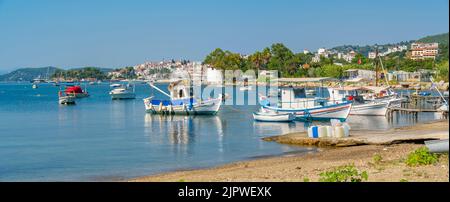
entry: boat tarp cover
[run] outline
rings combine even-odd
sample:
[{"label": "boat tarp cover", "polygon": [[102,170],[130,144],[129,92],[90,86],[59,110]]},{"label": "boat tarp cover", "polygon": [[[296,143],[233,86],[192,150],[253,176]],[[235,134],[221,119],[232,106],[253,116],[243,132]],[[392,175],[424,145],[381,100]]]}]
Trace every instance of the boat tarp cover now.
[{"label": "boat tarp cover", "polygon": [[83,91],[80,86],[69,86],[71,87],[67,87],[65,90],[66,93],[83,93]]}]

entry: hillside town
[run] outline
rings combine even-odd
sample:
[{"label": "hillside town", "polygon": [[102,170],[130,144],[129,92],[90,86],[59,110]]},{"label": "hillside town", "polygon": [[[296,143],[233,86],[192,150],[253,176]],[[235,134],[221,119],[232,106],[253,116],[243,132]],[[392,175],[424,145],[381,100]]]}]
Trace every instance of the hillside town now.
[{"label": "hillside town", "polygon": [[[183,72],[188,72],[193,79],[200,80],[207,83],[222,83],[222,72],[211,65],[200,62],[193,62],[185,60],[166,60],[157,62],[147,62],[133,66],[131,71],[134,75],[133,79],[144,80],[162,80],[171,78],[171,76],[179,74]],[[387,48],[387,51],[378,53],[378,56],[383,57],[392,53],[405,52],[408,58],[414,60],[435,59],[438,53],[439,43],[418,43],[412,43],[409,48],[405,45],[395,45]],[[386,77],[391,81],[395,81],[395,83],[404,82],[429,82],[431,77],[436,73],[433,70],[419,69],[417,71],[409,72],[400,70],[385,72],[388,74],[381,73],[382,78]],[[331,58],[337,61],[343,61],[347,63],[352,63],[358,53],[354,51],[346,52],[338,52],[332,49],[320,48],[316,52],[311,52],[305,49],[302,54],[309,55],[313,55],[311,63],[319,63],[324,58]],[[376,71],[367,69],[356,69],[348,69],[344,71],[344,78],[350,81],[362,80],[371,81],[375,79]],[[109,78],[119,80],[129,78],[128,74],[131,72],[124,68],[107,73]],[[376,59],[376,52],[370,52],[365,57],[372,59]],[[260,75],[267,75],[267,71],[260,71]],[[244,58],[248,58],[250,55],[240,55]],[[334,64],[342,66],[342,63],[334,62]]]}]

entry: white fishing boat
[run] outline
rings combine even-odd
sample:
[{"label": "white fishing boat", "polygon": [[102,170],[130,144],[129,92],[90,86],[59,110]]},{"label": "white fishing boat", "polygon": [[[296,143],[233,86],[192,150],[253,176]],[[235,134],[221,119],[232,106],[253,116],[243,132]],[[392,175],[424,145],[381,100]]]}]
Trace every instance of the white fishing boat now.
[{"label": "white fishing boat", "polygon": [[73,95],[70,95],[66,94],[61,91],[59,91],[59,104],[66,105],[75,104],[75,100],[77,98]]},{"label": "white fishing boat", "polygon": [[168,88],[170,95],[151,83],[148,85],[170,98],[167,100],[156,100],[153,96],[143,99],[144,101],[146,112],[152,113],[165,114],[172,114],[195,115],[199,114],[208,115],[213,115],[217,113],[221,107],[222,101],[226,96],[221,94],[216,98],[201,99],[191,96],[193,92],[192,86],[188,85],[186,81],[182,80],[171,82]]},{"label": "white fishing boat", "polygon": [[[265,111],[270,111],[280,113],[293,113],[298,120],[328,120],[333,119],[346,120],[352,107],[352,102],[345,101],[338,103],[332,102],[325,98],[321,97],[312,97],[306,95],[306,88],[302,86],[297,87],[289,86],[281,88],[281,95],[279,98],[278,103],[273,103],[268,99],[262,96],[260,98],[260,104]],[[331,78],[299,78],[289,79],[279,79],[279,82],[294,83],[322,82],[332,80]]]},{"label": "white fishing boat", "polygon": [[254,112],[253,115],[254,120],[258,121],[269,122],[289,122],[294,121],[295,117],[296,116],[292,113],[278,113],[260,112]]},{"label": "white fishing boat", "polygon": [[389,94],[387,89],[384,91],[375,92],[373,87],[340,87],[336,88],[328,88],[330,99],[331,100],[337,103],[350,101],[353,102],[352,110],[350,111],[350,115],[358,115],[381,116],[385,116],[388,109],[392,104],[401,100],[397,98],[397,96],[393,94]]},{"label": "white fishing boat", "polygon": [[134,84],[132,88],[130,85],[119,85],[121,86],[112,89],[109,94],[110,94],[112,99],[135,99],[136,96],[135,91]]}]

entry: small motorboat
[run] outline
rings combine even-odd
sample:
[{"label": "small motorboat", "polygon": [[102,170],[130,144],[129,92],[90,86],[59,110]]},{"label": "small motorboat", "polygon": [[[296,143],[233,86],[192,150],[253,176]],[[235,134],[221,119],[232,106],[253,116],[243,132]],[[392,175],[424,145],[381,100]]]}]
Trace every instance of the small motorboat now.
[{"label": "small motorboat", "polygon": [[123,85],[119,87],[117,87],[111,90],[109,94],[110,94],[112,99],[135,99],[135,94],[134,85],[132,89],[130,86],[131,85]]},{"label": "small motorboat", "polygon": [[292,113],[283,113],[285,114],[279,113],[261,112],[254,112],[253,115],[254,120],[258,121],[271,122],[289,122],[294,121],[295,117],[296,116]]},{"label": "small motorboat", "polygon": [[75,104],[75,100],[77,98],[73,95],[70,95],[66,94],[61,91],[59,91],[59,104],[66,105]]},{"label": "small motorboat", "polygon": [[38,87],[38,85],[37,84],[33,84],[32,87],[33,89],[37,89]]}]

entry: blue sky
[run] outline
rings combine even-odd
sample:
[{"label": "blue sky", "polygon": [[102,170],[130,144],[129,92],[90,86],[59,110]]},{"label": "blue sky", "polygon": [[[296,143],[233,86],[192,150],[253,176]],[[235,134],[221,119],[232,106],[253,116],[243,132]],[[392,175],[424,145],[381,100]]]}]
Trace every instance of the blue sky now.
[{"label": "blue sky", "polygon": [[193,0],[189,1],[175,0],[76,0],[0,0],[0,72],[26,66],[35,67],[51,65],[66,68],[84,66],[118,67],[142,63],[149,60],[180,59],[202,60],[208,53],[217,47],[241,53],[250,53],[280,41],[296,52],[306,49],[314,50],[320,47],[330,47],[346,44],[377,44],[415,39],[428,35],[449,32],[449,19],[448,0],[294,0],[238,0]]}]

